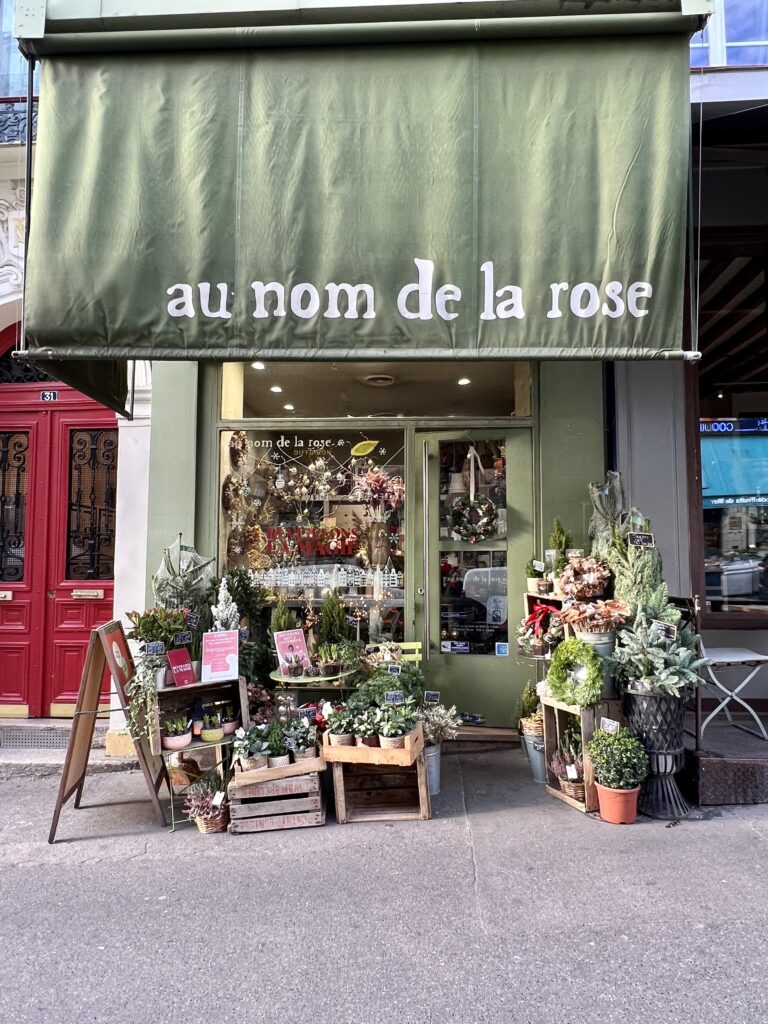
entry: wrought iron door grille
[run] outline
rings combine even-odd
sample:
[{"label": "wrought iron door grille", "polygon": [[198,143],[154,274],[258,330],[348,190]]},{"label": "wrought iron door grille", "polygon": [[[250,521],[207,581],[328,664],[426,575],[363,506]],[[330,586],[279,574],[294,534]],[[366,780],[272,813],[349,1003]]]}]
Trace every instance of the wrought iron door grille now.
[{"label": "wrought iron door grille", "polygon": [[117,449],[117,429],[112,429],[72,430],[70,437],[70,474],[66,578],[73,580],[110,580],[114,578],[114,561]]},{"label": "wrought iron door grille", "polygon": [[27,460],[29,448],[29,434],[25,432],[0,432],[0,582],[20,582],[24,575],[25,535],[27,506]]}]

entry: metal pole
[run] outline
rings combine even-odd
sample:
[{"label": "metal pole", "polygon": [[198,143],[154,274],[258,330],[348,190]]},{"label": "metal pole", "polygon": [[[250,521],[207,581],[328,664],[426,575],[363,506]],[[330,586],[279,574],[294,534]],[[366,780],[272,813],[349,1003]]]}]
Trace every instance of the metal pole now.
[{"label": "metal pole", "polygon": [[32,153],[33,137],[32,133],[33,115],[33,102],[35,61],[31,56],[27,61],[28,65],[26,108],[26,143],[25,166],[25,214],[24,237],[24,282],[22,298],[22,327],[21,336],[17,341],[16,353],[26,354],[27,350],[25,324],[26,320],[25,307],[26,274],[29,239],[31,210],[32,174]]}]

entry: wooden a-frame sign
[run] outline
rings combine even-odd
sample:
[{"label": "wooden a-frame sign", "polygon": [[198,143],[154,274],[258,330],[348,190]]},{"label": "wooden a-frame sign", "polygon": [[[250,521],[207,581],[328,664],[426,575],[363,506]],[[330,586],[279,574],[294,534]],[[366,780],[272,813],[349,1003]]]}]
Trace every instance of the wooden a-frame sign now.
[{"label": "wooden a-frame sign", "polygon": [[[74,807],[79,808],[83,789],[95,726],[96,716],[101,712],[100,703],[101,683],[105,668],[109,668],[122,709],[127,708],[126,686],[135,673],[135,668],[122,625],[118,620],[92,630],[88,644],[74,717],[48,841],[54,842],[61,810],[71,797],[75,796]],[[167,822],[159,797],[160,788],[164,782],[171,794],[170,778],[163,758],[151,752],[149,743],[144,736],[133,739],[137,758],[149,790],[150,798],[160,825],[165,826]]]}]

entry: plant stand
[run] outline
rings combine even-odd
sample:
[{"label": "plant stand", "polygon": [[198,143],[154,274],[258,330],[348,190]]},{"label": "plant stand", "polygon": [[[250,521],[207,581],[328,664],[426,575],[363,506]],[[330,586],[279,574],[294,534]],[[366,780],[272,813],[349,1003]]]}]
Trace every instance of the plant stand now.
[{"label": "plant stand", "polygon": [[685,757],[683,738],[684,706],[682,698],[661,694],[652,694],[627,691],[623,697],[629,732],[642,743],[648,753],[650,762],[650,774],[642,785],[638,803],[638,812],[649,817],[662,820],[678,820],[688,814],[692,809],[679,790],[674,775],[683,768]]},{"label": "plant stand", "polygon": [[[542,698],[541,703],[544,710],[544,751],[548,783],[545,788],[551,795],[585,813],[597,811],[599,806],[597,792],[594,783],[594,772],[587,745],[600,725],[601,717],[623,722],[622,703],[618,700],[609,700],[591,708],[582,708],[566,704],[553,698]],[[580,801],[562,791],[550,765],[553,755],[558,748],[563,731],[575,721],[579,726],[583,750],[584,784],[584,800]]]},{"label": "plant stand", "polygon": [[315,758],[281,768],[238,772],[228,786],[231,820],[228,831],[232,834],[240,834],[324,825],[326,818],[325,798],[321,788],[320,774],[326,767],[322,758]]}]

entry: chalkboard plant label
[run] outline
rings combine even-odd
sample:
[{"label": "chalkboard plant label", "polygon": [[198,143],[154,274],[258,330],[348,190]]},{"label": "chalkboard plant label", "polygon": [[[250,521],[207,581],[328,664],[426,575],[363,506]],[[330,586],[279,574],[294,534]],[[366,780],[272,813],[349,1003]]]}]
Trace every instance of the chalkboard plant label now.
[{"label": "chalkboard plant label", "polygon": [[629,545],[634,547],[651,549],[656,547],[655,537],[653,533],[639,532],[631,532],[627,534],[627,541]]},{"label": "chalkboard plant label", "polygon": [[402,674],[402,665],[398,663],[392,663],[387,666],[387,670],[388,674],[398,676]]},{"label": "chalkboard plant label", "polygon": [[403,690],[385,691],[385,703],[388,705],[399,705],[404,703],[404,694]]},{"label": "chalkboard plant label", "polygon": [[165,652],[165,644],[161,641],[151,641],[146,643],[145,652],[147,656],[162,656]]},{"label": "chalkboard plant label", "polygon": [[600,722],[600,730],[611,735],[618,735],[621,729],[621,725],[619,721],[605,717],[601,717]]},{"label": "chalkboard plant label", "polygon": [[673,641],[677,639],[678,631],[676,625],[658,620],[651,620],[651,626],[655,631],[658,637],[665,640]]},{"label": "chalkboard plant label", "polygon": [[430,691],[428,690],[424,692],[424,704],[440,704],[440,691]]},{"label": "chalkboard plant label", "polygon": [[174,635],[173,641],[174,647],[179,647],[186,646],[192,643],[192,635],[191,631],[182,631]]}]

